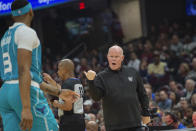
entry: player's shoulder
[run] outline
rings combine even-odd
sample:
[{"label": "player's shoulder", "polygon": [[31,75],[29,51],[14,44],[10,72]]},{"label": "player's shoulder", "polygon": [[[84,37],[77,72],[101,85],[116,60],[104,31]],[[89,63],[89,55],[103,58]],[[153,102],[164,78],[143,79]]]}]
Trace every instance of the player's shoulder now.
[{"label": "player's shoulder", "polygon": [[17,33],[21,33],[25,35],[26,33],[29,34],[33,35],[37,35],[35,30],[32,28],[25,25],[23,25],[19,27],[17,31],[19,32]]}]

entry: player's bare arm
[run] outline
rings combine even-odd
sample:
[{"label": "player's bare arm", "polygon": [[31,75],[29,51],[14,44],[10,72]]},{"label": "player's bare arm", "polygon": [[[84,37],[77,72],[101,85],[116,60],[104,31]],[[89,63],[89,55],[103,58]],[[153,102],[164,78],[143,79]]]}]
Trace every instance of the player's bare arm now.
[{"label": "player's bare arm", "polygon": [[58,97],[64,100],[65,101],[69,101],[73,103],[78,100],[79,96],[78,94],[71,90],[65,89],[59,89],[56,85],[56,87],[52,85],[45,83],[47,82],[43,82],[40,84],[40,88],[45,92],[51,95],[53,95]]},{"label": "player's bare arm", "polygon": [[40,85],[40,88],[45,92],[51,95],[56,96],[58,97],[61,91],[61,89],[57,88],[58,87],[51,84],[49,84],[43,81]]},{"label": "player's bare arm", "polygon": [[17,59],[18,63],[19,81],[20,97],[21,95],[22,106],[21,121],[20,125],[22,130],[31,129],[32,127],[33,117],[31,111],[30,94],[30,90],[31,78],[30,71],[32,54],[31,51],[30,51],[23,49],[18,49],[17,55],[18,53]]},{"label": "player's bare arm", "polygon": [[[68,98],[66,102],[64,99],[64,103],[59,103],[59,102],[55,100],[53,103],[53,106],[60,109],[67,111],[73,110],[72,109],[72,103],[73,103],[71,99],[72,99],[71,97],[69,100]],[[61,86],[59,84],[58,85],[54,79],[52,79],[52,78],[49,74],[45,73],[43,73],[43,77],[44,81],[45,81],[50,84],[57,87],[57,88],[61,89]]]}]

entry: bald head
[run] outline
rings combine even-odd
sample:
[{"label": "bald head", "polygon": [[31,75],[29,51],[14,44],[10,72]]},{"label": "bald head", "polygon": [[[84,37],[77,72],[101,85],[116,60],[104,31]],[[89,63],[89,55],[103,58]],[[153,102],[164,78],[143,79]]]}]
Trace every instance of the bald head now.
[{"label": "bald head", "polygon": [[74,72],[74,62],[73,64],[72,60],[68,59],[64,59],[60,61],[59,64],[61,66],[67,71],[70,72]]},{"label": "bald head", "polygon": [[98,124],[94,121],[89,121],[86,126],[87,131],[97,131],[98,129]]},{"label": "bald head", "polygon": [[70,77],[73,77],[74,75],[74,62],[73,64],[72,60],[68,59],[64,59],[60,61],[58,65],[58,74],[61,79],[64,80]]},{"label": "bald head", "polygon": [[111,47],[110,47],[108,51],[107,57],[109,64],[110,69],[113,70],[119,70],[121,67],[122,63],[124,59],[123,51],[121,47],[116,45]]},{"label": "bald head", "polygon": [[195,86],[195,81],[191,79],[187,79],[185,83],[185,88],[188,89],[186,90],[190,92],[194,90]]},{"label": "bald head", "polygon": [[119,54],[123,56],[123,50],[120,46],[116,45],[113,45],[115,46],[110,47],[108,51],[108,54],[113,51],[115,51],[119,53]]}]

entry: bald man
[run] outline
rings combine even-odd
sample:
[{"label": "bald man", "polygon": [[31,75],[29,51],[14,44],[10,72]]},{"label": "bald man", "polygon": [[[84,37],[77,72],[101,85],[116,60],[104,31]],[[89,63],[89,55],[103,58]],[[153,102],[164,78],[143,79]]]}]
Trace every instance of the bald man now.
[{"label": "bald man", "polygon": [[[74,65],[71,59],[64,59],[60,61],[58,65],[58,71],[57,73],[59,77],[63,82],[62,86],[61,87],[63,89],[69,89],[74,91],[80,94],[80,99],[76,101],[72,106],[72,103],[69,101],[62,101],[61,99],[58,101],[54,101],[53,105],[58,108],[60,109],[58,113],[60,118],[60,131],[84,131],[85,129],[84,113],[83,106],[83,96],[84,90],[83,92],[83,87],[80,80],[74,77]],[[48,74],[44,73],[43,75],[44,80],[53,85],[58,85]],[[58,86],[59,88],[60,86],[60,85]]]},{"label": "bald man", "polygon": [[149,102],[148,97],[144,88],[142,80],[139,74],[135,69],[126,67],[127,66],[122,66],[122,64],[124,57],[122,48],[116,45],[109,48],[107,56],[109,67],[103,71],[96,75],[95,71],[89,70],[88,72],[84,72],[88,80],[89,86],[89,92],[92,98],[96,101],[102,100],[104,116],[106,131],[142,131],[141,124],[141,115],[144,116],[143,119],[145,124],[151,121],[150,120],[148,109],[149,107]]},{"label": "bald man", "polygon": [[98,124],[94,121],[89,121],[86,126],[86,130],[84,131],[98,131]]}]

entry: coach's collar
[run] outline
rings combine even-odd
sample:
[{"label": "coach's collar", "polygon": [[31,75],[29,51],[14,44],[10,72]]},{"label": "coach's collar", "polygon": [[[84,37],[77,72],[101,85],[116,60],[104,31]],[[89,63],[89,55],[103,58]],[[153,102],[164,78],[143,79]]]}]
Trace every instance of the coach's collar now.
[{"label": "coach's collar", "polygon": [[123,68],[123,66],[119,67],[121,68],[117,70],[112,70],[108,65],[108,69],[109,71],[119,73],[117,72],[122,72]]}]

